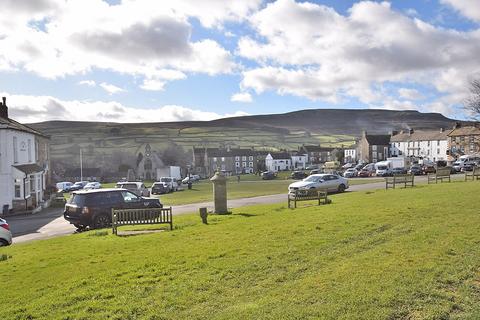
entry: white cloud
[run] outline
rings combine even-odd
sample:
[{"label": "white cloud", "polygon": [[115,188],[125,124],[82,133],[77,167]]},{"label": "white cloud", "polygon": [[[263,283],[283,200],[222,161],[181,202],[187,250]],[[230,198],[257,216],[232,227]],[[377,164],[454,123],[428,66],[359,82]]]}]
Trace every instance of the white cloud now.
[{"label": "white cloud", "polygon": [[114,85],[103,82],[104,83],[100,83],[99,86],[104,89],[107,93],[111,95],[127,91],[123,89]]},{"label": "white cloud", "polygon": [[480,3],[476,0],[441,0],[441,3],[449,5],[466,17],[472,20],[476,21],[480,21]]},{"label": "white cloud", "polygon": [[230,100],[233,102],[239,102],[248,103],[252,102],[252,98],[249,92],[241,92],[232,95]]},{"label": "white cloud", "polygon": [[145,79],[140,87],[141,89],[149,91],[164,91],[165,81],[158,80],[154,79]]},{"label": "white cloud", "polygon": [[[230,52],[215,41],[208,39],[192,40],[189,18],[194,17],[198,18],[204,26],[220,28],[225,21],[240,21],[259,5],[260,0],[236,0],[228,4],[218,0],[194,1],[182,0],[166,3],[159,6],[157,1],[145,0],[136,1],[126,0],[117,5],[111,5],[101,0],[41,0],[32,2],[8,0],[0,12],[0,70],[25,70],[46,78],[56,78],[68,75],[88,73],[94,69],[100,69],[160,80],[169,81],[181,79],[188,73],[202,73],[213,75],[233,72],[237,67]],[[182,74],[182,76],[164,77],[165,70]]]},{"label": "white cloud", "polygon": [[83,80],[78,82],[79,85],[85,85],[90,87],[94,87],[96,86],[96,82],[92,80]]},{"label": "white cloud", "polygon": [[[480,52],[480,30],[465,32],[436,27],[417,18],[408,16],[403,12],[393,10],[388,2],[365,1],[354,4],[345,15],[339,14],[332,8],[307,2],[296,2],[292,0],[279,0],[269,4],[263,9],[252,15],[249,20],[258,35],[242,37],[238,42],[237,54],[259,64],[244,71],[241,87],[257,92],[274,91],[281,95],[286,94],[337,103],[343,101],[345,97],[357,98],[366,103],[377,103],[385,98],[385,94],[372,88],[387,82],[410,85],[418,84],[432,86],[442,95],[456,95],[465,89],[468,76],[479,70],[478,59]],[[386,99],[385,104],[402,107]]]},{"label": "white cloud", "polygon": [[400,88],[398,91],[399,94],[401,98],[407,99],[410,100],[420,100],[425,98],[418,90],[414,89],[404,88]]},{"label": "white cloud", "polygon": [[56,120],[74,119],[78,121],[132,122],[130,123],[151,122],[171,122],[169,121],[211,120],[227,117],[249,115],[241,110],[233,113],[221,114],[213,112],[207,112],[182,106],[174,105],[166,105],[153,108],[143,109],[126,106],[114,101],[83,101],[75,100],[65,101],[49,96],[11,95],[3,91],[0,95],[8,97],[9,113],[10,117],[18,121],[25,123],[29,123]]}]

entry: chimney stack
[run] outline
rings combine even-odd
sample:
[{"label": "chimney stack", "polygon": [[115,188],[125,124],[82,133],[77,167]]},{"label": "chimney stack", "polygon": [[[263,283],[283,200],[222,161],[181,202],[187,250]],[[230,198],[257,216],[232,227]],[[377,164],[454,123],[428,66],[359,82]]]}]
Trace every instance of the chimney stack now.
[{"label": "chimney stack", "polygon": [[453,128],[454,129],[460,128],[461,127],[461,123],[459,122],[455,122],[455,124]]},{"label": "chimney stack", "polygon": [[0,118],[8,119],[8,108],[6,104],[6,97],[2,97],[2,99],[3,103],[0,103]]},{"label": "chimney stack", "polygon": [[442,133],[446,130],[444,128],[440,128],[440,132]]},{"label": "chimney stack", "polygon": [[413,134],[414,130],[413,129],[409,129],[409,136]]}]

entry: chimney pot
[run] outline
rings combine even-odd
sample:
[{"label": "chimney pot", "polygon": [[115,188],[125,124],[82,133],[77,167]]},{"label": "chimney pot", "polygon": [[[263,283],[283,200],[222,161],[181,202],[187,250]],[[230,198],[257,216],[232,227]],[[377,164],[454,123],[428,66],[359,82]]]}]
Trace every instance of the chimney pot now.
[{"label": "chimney pot", "polygon": [[6,97],[2,97],[2,99],[3,103],[0,103],[0,118],[8,119],[8,108],[6,104]]},{"label": "chimney pot", "polygon": [[440,128],[440,132],[442,133],[446,130],[444,128]]},{"label": "chimney pot", "polygon": [[409,135],[413,134],[414,130],[413,129],[409,129]]}]

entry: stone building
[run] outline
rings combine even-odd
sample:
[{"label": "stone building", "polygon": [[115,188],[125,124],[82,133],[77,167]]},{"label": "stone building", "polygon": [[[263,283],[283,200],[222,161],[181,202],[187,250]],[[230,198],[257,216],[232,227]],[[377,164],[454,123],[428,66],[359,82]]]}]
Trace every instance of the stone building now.
[{"label": "stone building", "polygon": [[147,143],[145,146],[144,153],[140,152],[137,154],[136,173],[137,179],[144,180],[155,180],[156,178],[157,168],[164,168],[165,166],[159,154],[151,148],[150,144]]},{"label": "stone building", "polygon": [[459,157],[463,155],[467,155],[480,154],[480,123],[477,122],[473,125],[469,126],[462,126],[461,124],[457,123],[453,129],[448,134],[448,141],[449,161],[453,161]]},{"label": "stone building", "polygon": [[388,158],[389,154],[390,135],[373,135],[369,134],[365,131],[363,131],[362,136],[359,142],[358,147],[358,156],[359,160],[369,163],[373,162],[374,163],[380,161],[386,160]]}]

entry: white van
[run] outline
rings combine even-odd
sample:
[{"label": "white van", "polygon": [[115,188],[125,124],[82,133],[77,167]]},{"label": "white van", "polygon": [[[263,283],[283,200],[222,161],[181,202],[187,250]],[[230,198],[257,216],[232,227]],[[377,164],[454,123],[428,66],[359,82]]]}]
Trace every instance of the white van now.
[{"label": "white van", "polygon": [[376,172],[376,176],[390,176],[392,173],[392,162],[390,161],[383,161],[375,163]]},{"label": "white van", "polygon": [[68,192],[73,185],[73,183],[71,182],[58,182],[60,183],[56,183],[56,187],[58,191],[64,191]]}]

